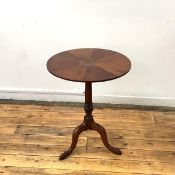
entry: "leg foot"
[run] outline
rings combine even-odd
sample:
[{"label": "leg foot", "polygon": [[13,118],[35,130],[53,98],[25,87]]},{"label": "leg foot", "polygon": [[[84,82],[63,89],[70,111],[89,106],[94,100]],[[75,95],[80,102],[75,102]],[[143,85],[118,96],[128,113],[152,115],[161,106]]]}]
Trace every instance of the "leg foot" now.
[{"label": "leg foot", "polygon": [[74,129],[72,136],[72,141],[71,145],[68,150],[63,153],[59,156],[59,160],[63,160],[71,154],[75,148],[78,141],[78,138],[81,133],[86,130],[87,130],[86,125],[85,127],[84,123],[81,124]]},{"label": "leg foot", "polygon": [[64,152],[59,156],[59,160],[63,160],[71,154],[71,152],[70,151],[66,151]]},{"label": "leg foot", "polygon": [[119,155],[123,154],[122,153],[119,148],[112,147],[109,143],[107,139],[107,136],[106,131],[103,126],[99,125],[99,124],[94,122],[94,124],[92,126],[92,130],[93,130],[97,131],[100,135],[104,145],[105,145],[105,147],[115,154]]}]

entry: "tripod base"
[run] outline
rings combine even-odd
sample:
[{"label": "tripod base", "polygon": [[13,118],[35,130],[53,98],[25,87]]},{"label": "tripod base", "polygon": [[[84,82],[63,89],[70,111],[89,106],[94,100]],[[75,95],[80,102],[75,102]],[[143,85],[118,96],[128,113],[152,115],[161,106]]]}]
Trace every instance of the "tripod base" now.
[{"label": "tripod base", "polygon": [[84,131],[88,130],[88,129],[97,131],[100,135],[104,145],[105,145],[106,148],[115,154],[120,155],[122,154],[119,148],[112,147],[108,142],[107,137],[106,131],[103,126],[102,126],[99,124],[95,122],[94,121],[93,117],[90,115],[91,116],[86,115],[84,120],[83,123],[76,127],[73,132],[72,137],[72,142],[70,148],[59,156],[59,160],[62,160],[69,156],[73,151],[75,148],[78,141],[78,138],[80,134]]},{"label": "tripod base", "polygon": [[112,147],[108,142],[107,137],[106,131],[103,126],[100,125],[94,121],[92,114],[93,109],[92,98],[92,83],[90,82],[86,82],[85,85],[85,103],[84,108],[86,115],[85,114],[83,123],[76,127],[73,132],[72,137],[72,141],[71,145],[68,150],[63,153],[59,156],[59,160],[62,160],[69,156],[73,151],[75,148],[78,141],[78,138],[80,134],[84,131],[88,130],[93,130],[97,131],[100,135],[104,145],[105,145],[106,148],[115,154],[120,155],[122,154],[119,148]]}]

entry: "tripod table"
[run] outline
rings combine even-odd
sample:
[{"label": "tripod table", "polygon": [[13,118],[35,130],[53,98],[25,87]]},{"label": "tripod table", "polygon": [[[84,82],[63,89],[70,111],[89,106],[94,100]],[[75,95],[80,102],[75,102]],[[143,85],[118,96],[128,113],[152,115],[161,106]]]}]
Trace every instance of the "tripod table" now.
[{"label": "tripod table", "polygon": [[128,73],[131,67],[131,62],[127,57],[120,53],[110,50],[95,48],[81,48],[79,49],[75,49],[61,52],[53,56],[48,60],[47,64],[47,68],[49,72],[55,76],[63,79],[72,81],[77,82],[81,82],[85,83],[85,102],[84,106],[85,114],[83,122],[78,126],[74,130],[72,136],[72,141],[71,145],[68,150],[64,152],[59,156],[59,160],[63,160],[71,154],[75,148],[78,141],[79,135],[84,131],[88,130],[88,129],[97,131],[100,135],[104,145],[112,152],[116,154],[121,155],[122,154],[119,148],[116,148],[110,145],[108,142],[106,131],[103,126],[95,122],[92,113],[93,109],[92,96],[92,83],[97,82],[101,82],[110,80],[118,78]]}]

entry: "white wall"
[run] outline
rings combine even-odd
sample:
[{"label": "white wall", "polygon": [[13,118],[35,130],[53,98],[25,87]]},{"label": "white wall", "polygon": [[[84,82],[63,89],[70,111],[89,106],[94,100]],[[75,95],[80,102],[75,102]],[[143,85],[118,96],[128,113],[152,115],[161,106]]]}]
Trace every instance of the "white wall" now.
[{"label": "white wall", "polygon": [[66,81],[56,78],[47,72],[46,65],[47,60],[54,54],[64,50],[83,47],[94,47],[110,49],[123,53],[131,59],[132,63],[132,69],[127,75],[119,79],[107,82],[93,84],[94,102],[124,103],[154,105],[175,106],[175,13],[175,0],[73,0],[0,0],[0,99],[25,99],[59,101],[83,101],[84,84]]}]

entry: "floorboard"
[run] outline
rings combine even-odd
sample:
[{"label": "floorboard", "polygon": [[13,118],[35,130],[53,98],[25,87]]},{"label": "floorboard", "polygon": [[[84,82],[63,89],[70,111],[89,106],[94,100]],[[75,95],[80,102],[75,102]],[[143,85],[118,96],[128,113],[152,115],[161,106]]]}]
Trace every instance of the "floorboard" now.
[{"label": "floorboard", "polygon": [[81,175],[165,175],[175,175],[175,111],[144,109],[141,110],[136,108],[129,109],[119,108],[108,108],[94,109],[94,117],[96,121],[104,126],[107,132],[109,141],[112,145],[120,148],[123,154],[121,156],[115,155],[108,151],[104,146],[98,133],[94,131],[88,131],[81,134],[76,148],[72,155],[63,161],[58,161],[58,155],[68,148],[71,142],[71,135],[74,128],[82,122],[84,113],[83,108],[70,106],[53,106],[28,104],[24,105],[16,104],[0,104],[0,174],[9,175],[50,175],[63,174],[68,175],[72,174]]}]

